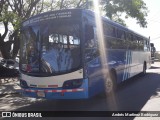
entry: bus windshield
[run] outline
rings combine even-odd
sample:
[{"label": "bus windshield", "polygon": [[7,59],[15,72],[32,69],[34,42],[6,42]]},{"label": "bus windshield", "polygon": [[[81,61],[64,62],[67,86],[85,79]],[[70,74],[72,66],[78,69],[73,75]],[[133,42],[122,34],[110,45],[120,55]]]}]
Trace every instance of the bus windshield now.
[{"label": "bus windshield", "polygon": [[21,51],[20,53],[21,55],[21,60],[20,69],[24,72],[32,74],[36,73],[42,73],[51,75],[54,74],[60,74],[73,71],[79,68],[80,66],[80,44],[80,39],[79,24],[60,24],[54,23],[56,24],[43,25],[31,26],[25,27],[22,33]]}]

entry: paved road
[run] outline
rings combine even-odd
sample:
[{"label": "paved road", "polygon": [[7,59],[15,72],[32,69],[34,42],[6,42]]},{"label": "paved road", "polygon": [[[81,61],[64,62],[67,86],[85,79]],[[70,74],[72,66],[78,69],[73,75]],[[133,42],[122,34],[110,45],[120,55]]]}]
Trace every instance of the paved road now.
[{"label": "paved road", "polygon": [[[113,95],[109,97],[105,98],[106,97],[97,96],[88,100],[43,100],[41,99],[37,100],[33,98],[23,97],[20,95],[7,95],[0,98],[0,111],[8,111],[12,110],[17,111],[160,111],[160,62],[155,62],[157,63],[153,64],[151,69],[147,70],[147,76],[143,77],[138,76],[124,83],[119,87],[117,92]],[[150,118],[142,118],[135,117],[137,118],[131,118],[129,119],[142,120],[146,120],[146,119],[150,120]],[[101,117],[101,119],[107,119],[102,117]],[[158,120],[160,119],[160,118],[154,118]],[[124,117],[120,119],[124,120]],[[97,119],[95,118],[89,118],[92,119]],[[126,118],[127,120],[130,118]],[[61,118],[56,118],[59,119]],[[112,119],[114,118],[109,118]],[[120,118],[115,118],[118,119]]]}]

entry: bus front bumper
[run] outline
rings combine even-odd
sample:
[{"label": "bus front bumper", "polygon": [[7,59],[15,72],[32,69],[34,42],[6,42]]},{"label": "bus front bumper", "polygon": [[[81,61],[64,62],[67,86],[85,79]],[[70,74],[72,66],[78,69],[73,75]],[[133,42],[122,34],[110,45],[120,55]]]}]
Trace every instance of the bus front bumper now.
[{"label": "bus front bumper", "polygon": [[88,83],[87,81],[89,80],[83,80],[85,81],[82,85],[81,87],[72,89],[65,89],[59,88],[55,89],[51,88],[22,88],[22,89],[21,93],[25,96],[37,98],[52,99],[83,99],[88,98]]}]

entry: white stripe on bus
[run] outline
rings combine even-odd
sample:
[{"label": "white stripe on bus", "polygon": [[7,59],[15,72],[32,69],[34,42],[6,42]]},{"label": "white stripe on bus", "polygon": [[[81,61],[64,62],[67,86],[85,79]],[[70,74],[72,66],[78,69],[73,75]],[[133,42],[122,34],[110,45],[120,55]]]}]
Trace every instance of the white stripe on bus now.
[{"label": "white stripe on bus", "polygon": [[128,55],[129,57],[129,53],[130,52],[126,51],[126,60],[124,73],[123,81],[127,79],[128,69],[128,64],[129,59]]},{"label": "white stripe on bus", "polygon": [[129,73],[130,65],[130,51],[128,51],[128,63],[127,67],[128,65],[127,70],[127,78],[126,79],[130,78],[129,77]]},{"label": "white stripe on bus", "polygon": [[129,75],[129,79],[131,76],[131,72],[132,60],[132,52],[130,50],[130,64]]}]

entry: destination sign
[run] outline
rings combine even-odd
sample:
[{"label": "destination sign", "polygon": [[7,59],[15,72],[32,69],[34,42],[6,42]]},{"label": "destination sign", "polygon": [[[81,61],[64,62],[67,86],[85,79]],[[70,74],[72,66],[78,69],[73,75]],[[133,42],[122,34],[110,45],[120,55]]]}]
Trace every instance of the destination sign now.
[{"label": "destination sign", "polygon": [[67,12],[65,11],[63,12],[58,12],[56,13],[52,12],[54,13],[43,14],[39,16],[31,18],[28,20],[24,22],[23,21],[23,26],[25,26],[29,24],[40,22],[49,20],[53,19],[68,18],[72,17],[72,12],[68,11]]}]

